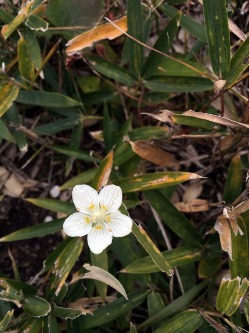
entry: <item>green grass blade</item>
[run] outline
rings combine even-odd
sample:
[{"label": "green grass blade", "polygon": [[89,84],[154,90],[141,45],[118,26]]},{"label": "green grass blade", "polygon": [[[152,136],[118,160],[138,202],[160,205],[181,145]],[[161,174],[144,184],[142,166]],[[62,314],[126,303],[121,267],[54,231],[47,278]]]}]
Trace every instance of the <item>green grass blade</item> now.
[{"label": "green grass blade", "polygon": [[183,214],[178,211],[170,201],[157,190],[152,191],[145,192],[145,196],[150,203],[158,213],[164,223],[173,231],[174,231],[185,244],[191,246],[196,246],[200,245],[201,240],[200,236],[196,230],[193,225]]},{"label": "green grass blade", "polygon": [[76,209],[73,204],[73,203],[61,201],[56,199],[52,199],[34,198],[27,198],[26,200],[31,203],[39,207],[52,211],[57,212],[61,212],[67,214],[71,214],[75,212],[77,210]]},{"label": "green grass blade", "polygon": [[28,105],[36,105],[46,107],[63,108],[68,107],[72,107],[81,105],[81,103],[65,95],[54,92],[38,91],[20,91],[17,100],[20,103]]},{"label": "green grass blade", "polygon": [[99,162],[100,160],[97,158],[90,156],[90,153],[86,151],[79,150],[67,147],[57,146],[50,146],[51,149],[59,153],[72,157],[76,159],[82,160],[86,162],[93,163],[95,160],[95,162]]},{"label": "green grass blade", "polygon": [[91,183],[95,176],[97,169],[90,169],[88,170],[83,172],[72,178],[66,182],[62,185],[60,187],[61,190],[70,189],[79,184],[87,184]]},{"label": "green grass blade", "polygon": [[204,15],[205,17],[205,23],[208,41],[209,51],[212,67],[214,72],[219,78],[223,78],[228,72],[230,67],[230,37],[228,25],[228,20],[225,0],[203,0]]},{"label": "green grass blade", "polygon": [[173,269],[169,263],[167,261],[160,251],[150,238],[143,228],[141,226],[137,226],[134,222],[133,224],[132,231],[135,236],[139,242],[143,247],[153,261],[156,265],[162,272],[166,272],[170,277],[173,273]]},{"label": "green grass blade", "polygon": [[2,117],[5,113],[11,106],[13,102],[14,101],[15,101],[19,93],[19,88],[11,83],[8,83],[8,84],[0,86],[0,117]]},{"label": "green grass blade", "polygon": [[160,311],[146,320],[141,324],[137,327],[138,331],[139,331],[153,324],[165,319],[170,316],[172,316],[182,310],[184,310],[195,297],[199,296],[199,294],[202,290],[208,283],[207,281],[202,282],[191,289],[178,298],[173,301],[168,305],[166,306]]},{"label": "green grass blade", "polygon": [[94,311],[94,316],[87,316],[79,319],[81,326],[82,330],[96,327],[100,327],[105,324],[121,316],[126,314],[134,308],[138,307],[144,300],[148,292],[140,291],[136,291],[128,294],[128,301],[123,297],[120,298],[106,305],[99,308]]},{"label": "green grass blade", "polygon": [[226,76],[225,75],[224,79],[227,80],[227,85],[229,86],[233,85],[239,76],[248,68],[249,64],[249,37],[247,37],[247,38],[242,44],[233,56],[231,60],[231,64],[230,69]]},{"label": "green grass blade", "polygon": [[[190,17],[186,15],[182,15],[180,23],[180,26],[183,28],[199,40],[207,43],[207,37],[206,32],[204,26],[199,23],[195,21]],[[166,3],[165,3],[161,5],[160,4],[160,9],[171,18],[177,13],[177,9],[171,6]]]},{"label": "green grass blade", "polygon": [[[183,265],[194,262],[200,260],[201,256],[201,252],[197,248],[185,247],[181,247],[171,250],[167,251],[163,251],[162,254],[167,262],[173,267]],[[123,269],[120,271],[124,273],[135,274],[148,274],[160,271],[159,269],[150,257],[148,256],[134,261]]]},{"label": "green grass blade", "polygon": [[229,166],[226,180],[224,188],[223,199],[224,199],[226,204],[232,204],[235,199],[241,194],[242,190],[242,166],[241,159],[239,154],[236,154],[232,159]]},{"label": "green grass blade", "polygon": [[166,333],[164,332],[171,333],[192,333],[197,331],[199,327],[203,324],[204,320],[201,314],[197,310],[193,309],[189,309],[176,315],[172,318],[168,319],[166,323],[162,325],[156,330],[155,329],[155,333]]},{"label": "green grass blade", "polygon": [[[182,12],[180,10],[169,22],[158,38],[156,42],[153,47],[153,48],[165,53],[167,53],[171,47],[177,33],[180,21]],[[151,51],[143,67],[142,74],[143,77],[147,78],[153,75],[154,75],[155,70],[157,70],[159,66],[160,66],[162,61],[165,57],[153,51]]]},{"label": "green grass blade", "polygon": [[[142,42],[144,41],[143,22],[143,18],[141,4],[141,0],[127,0],[127,13],[128,33],[135,38]],[[133,40],[129,40],[129,61],[131,72],[135,72],[138,75],[141,71],[143,63],[143,46]]]},{"label": "green grass blade", "polygon": [[62,230],[62,226],[64,221],[64,219],[58,219],[47,223],[43,223],[31,226],[31,227],[24,228],[9,234],[5,236],[0,239],[0,242],[6,242],[22,240],[45,236],[59,231]]}]

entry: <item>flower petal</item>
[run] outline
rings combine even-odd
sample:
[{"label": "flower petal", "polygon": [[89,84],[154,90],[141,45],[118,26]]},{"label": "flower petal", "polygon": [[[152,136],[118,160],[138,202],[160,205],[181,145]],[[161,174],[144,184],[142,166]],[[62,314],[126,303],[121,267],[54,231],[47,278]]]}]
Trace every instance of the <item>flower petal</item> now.
[{"label": "flower petal", "polygon": [[91,218],[90,220],[89,215],[83,214],[78,212],[71,215],[64,221],[63,228],[64,231],[68,236],[73,237],[79,236],[79,237],[83,236],[87,234],[91,231],[92,227]]},{"label": "flower petal", "polygon": [[86,213],[91,214],[97,204],[97,207],[99,204],[98,195],[97,191],[88,185],[77,185],[73,188],[72,195],[73,201],[76,208],[78,210],[83,213]]},{"label": "flower petal", "polygon": [[99,196],[99,201],[100,205],[105,207],[108,213],[109,212],[113,212],[118,210],[122,203],[122,191],[120,187],[115,185],[107,185],[100,191]]},{"label": "flower petal", "polygon": [[110,223],[109,221],[108,226],[112,231],[113,238],[114,237],[123,237],[129,234],[132,230],[132,226],[133,222],[131,218],[125,215],[118,211],[117,211],[110,214]]},{"label": "flower petal", "polygon": [[112,243],[112,233],[106,229],[106,227],[101,224],[97,224],[99,225],[95,225],[90,232],[87,237],[89,247],[92,252],[96,254],[100,254],[104,249]]}]

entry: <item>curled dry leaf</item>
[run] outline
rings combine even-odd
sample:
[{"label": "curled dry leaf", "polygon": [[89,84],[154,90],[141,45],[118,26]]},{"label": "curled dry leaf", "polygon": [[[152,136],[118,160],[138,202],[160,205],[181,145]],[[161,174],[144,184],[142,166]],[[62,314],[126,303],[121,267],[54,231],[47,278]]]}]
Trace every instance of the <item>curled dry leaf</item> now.
[{"label": "curled dry leaf", "polygon": [[147,141],[137,141],[135,142],[129,141],[133,151],[142,158],[157,165],[161,166],[165,166],[171,168],[175,170],[179,170],[179,164],[176,160],[173,154],[169,153],[158,147]]},{"label": "curled dry leaf", "polygon": [[164,109],[166,110],[160,110],[157,114],[145,113],[141,113],[147,115],[162,122],[169,124],[172,126],[173,126],[173,122],[171,117],[175,115],[174,114],[172,111],[168,110]]},{"label": "curled dry leaf", "polygon": [[109,39],[111,40],[116,38],[123,34],[123,32],[127,32],[127,17],[125,16],[113,22],[121,29],[121,31],[115,27],[115,26],[110,23],[108,23],[98,26],[79,35],[69,41],[66,45],[67,46],[66,51],[67,55],[70,55],[76,53],[81,50],[87,47],[91,47],[95,42],[105,39]]}]

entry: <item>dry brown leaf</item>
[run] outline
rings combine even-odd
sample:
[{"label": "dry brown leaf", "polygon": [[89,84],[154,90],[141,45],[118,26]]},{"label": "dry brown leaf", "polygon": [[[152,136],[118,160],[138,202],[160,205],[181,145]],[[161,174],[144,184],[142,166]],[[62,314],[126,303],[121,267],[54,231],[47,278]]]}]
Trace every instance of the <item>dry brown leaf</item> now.
[{"label": "dry brown leaf", "polygon": [[179,202],[175,204],[175,207],[180,211],[186,213],[190,213],[208,211],[210,208],[209,203],[207,200],[201,199],[192,199],[191,201],[187,202]]},{"label": "dry brown leaf", "polygon": [[164,109],[166,110],[160,110],[157,114],[145,113],[141,113],[147,115],[162,122],[168,123],[172,125],[173,125],[173,122],[171,116],[173,116],[175,115],[172,111],[168,110]]},{"label": "dry brown leaf", "polygon": [[110,23],[103,24],[98,26],[79,35],[69,41],[66,45],[67,46],[66,51],[67,55],[71,55],[87,47],[90,47],[96,42],[107,38],[111,40],[116,38],[123,34],[123,32],[127,32],[127,17],[125,16],[113,22],[123,31],[121,31],[115,27],[115,26]]},{"label": "dry brown leaf", "polygon": [[231,260],[232,260],[232,248],[231,229],[228,220],[225,215],[221,214],[217,219],[214,226],[215,230],[219,233],[220,241],[222,250],[228,253]]},{"label": "dry brown leaf", "polygon": [[[100,296],[98,297],[84,298],[80,298],[74,302],[70,303],[69,302],[69,307],[73,309],[77,309],[83,311],[85,311],[85,313],[93,314],[92,310],[96,309],[98,307],[103,305],[103,300]],[[115,297],[107,296],[104,301],[109,303],[114,301],[118,298]],[[90,309],[85,309],[87,308],[91,308],[91,311]]]},{"label": "dry brown leaf", "polygon": [[176,160],[173,154],[167,152],[147,141],[139,141],[135,142],[129,141],[131,145],[133,151],[142,158],[155,164],[161,166],[165,166],[171,168],[175,170],[179,170],[179,164]]},{"label": "dry brown leaf", "polygon": [[10,177],[7,180],[4,185],[3,193],[6,195],[13,197],[20,197],[24,189],[24,187],[22,183],[20,181],[15,174],[12,173]]},{"label": "dry brown leaf", "polygon": [[219,93],[223,88],[225,86],[227,81],[225,80],[218,80],[214,82],[214,91],[215,93]]}]

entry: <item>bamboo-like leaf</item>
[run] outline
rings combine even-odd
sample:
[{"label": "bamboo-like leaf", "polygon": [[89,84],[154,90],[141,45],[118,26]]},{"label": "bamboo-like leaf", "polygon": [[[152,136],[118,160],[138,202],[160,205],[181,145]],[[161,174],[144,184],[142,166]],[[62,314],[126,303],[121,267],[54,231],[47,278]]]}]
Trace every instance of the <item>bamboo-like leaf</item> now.
[{"label": "bamboo-like leaf", "polygon": [[229,166],[227,177],[224,188],[223,199],[225,200],[226,204],[232,204],[235,199],[241,194],[242,188],[242,166],[241,159],[239,154],[236,154],[232,159]]},{"label": "bamboo-like leaf", "polygon": [[60,187],[61,190],[70,189],[79,184],[87,184],[91,183],[94,178],[97,171],[97,169],[90,169],[83,172],[72,178],[66,182],[62,185]]},{"label": "bamboo-like leaf", "polygon": [[196,92],[205,91],[213,89],[213,82],[210,80],[205,78],[190,76],[153,76],[149,79],[143,81],[145,87],[153,91],[158,92]]},{"label": "bamboo-like leaf", "polygon": [[144,191],[171,186],[187,181],[191,179],[197,179],[202,177],[194,173],[184,172],[156,172],[158,173],[141,175],[130,178],[115,180],[113,184],[120,186],[123,192],[125,193],[129,192]]},{"label": "bamboo-like leaf", "polygon": [[133,224],[132,231],[135,236],[139,242],[143,247],[149,255],[158,268],[163,272],[166,272],[170,277],[173,273],[173,269],[169,263],[167,261],[160,251],[150,238],[143,228],[141,226],[137,226],[134,222]]},{"label": "bamboo-like leaf", "polygon": [[116,290],[128,300],[125,290],[120,282],[111,274],[107,271],[99,267],[93,266],[88,265],[90,264],[84,264],[86,265],[82,266],[90,272],[85,273],[83,277],[81,278],[86,279],[92,279],[100,281],[110,286]]},{"label": "bamboo-like leaf", "polygon": [[[12,134],[14,137],[19,149],[24,152],[27,151],[28,147],[27,141],[26,139],[26,135],[20,131],[17,130],[18,127],[22,125],[19,117],[17,107],[16,109],[15,105],[12,105],[6,114],[6,119],[7,117],[8,122],[15,124],[15,127],[11,127],[10,130]],[[0,128],[0,132],[1,134],[1,130]]]},{"label": "bamboo-like leaf", "polygon": [[35,69],[34,64],[30,56],[30,54],[28,50],[28,46],[26,42],[26,41],[22,35],[20,35],[20,38],[17,44],[18,59],[19,69],[20,73],[26,84],[28,84],[33,81],[35,73],[34,72]]},{"label": "bamboo-like leaf", "polygon": [[231,60],[231,64],[230,69],[226,76],[224,78],[227,82],[227,86],[230,86],[234,84],[234,83],[241,74],[248,68],[249,64],[249,35],[245,41],[244,41],[236,52],[233,56]]},{"label": "bamboo-like leaf", "polygon": [[[143,42],[144,38],[143,34],[144,34],[143,20],[141,4],[141,0],[127,0],[127,13],[128,33],[135,38],[142,42]],[[143,46],[133,40],[129,40],[129,62],[131,71],[139,74],[141,71],[143,63]]]},{"label": "bamboo-like leaf", "polygon": [[42,63],[42,59],[40,46],[36,35],[34,32],[29,29],[24,29],[22,32],[22,34],[27,44],[28,50],[28,51],[36,69],[37,70],[41,67]]},{"label": "bamboo-like leaf", "polygon": [[[171,47],[176,35],[180,23],[181,17],[182,12],[180,10],[169,22],[158,38],[155,44],[154,44],[153,48],[165,53],[167,53]],[[165,57],[153,51],[151,51],[143,67],[142,75],[146,78],[150,77],[150,76],[154,75],[155,70],[160,66],[161,62],[164,58]]]},{"label": "bamboo-like leaf", "polygon": [[13,143],[14,141],[14,139],[9,130],[1,118],[0,121],[0,138],[3,139],[7,140],[8,141]]},{"label": "bamboo-like leaf", "polygon": [[[182,247],[167,251],[163,251],[162,254],[167,262],[168,262],[170,266],[174,267],[194,262],[200,260],[201,256],[201,251],[196,248],[186,247]],[[160,271],[159,269],[150,256],[148,256],[134,261],[123,269],[120,271],[124,273],[137,274],[148,274]]]},{"label": "bamboo-like leaf", "polygon": [[57,219],[59,220],[55,220],[48,223],[44,223],[38,224],[18,230],[18,231],[13,232],[5,236],[0,239],[0,242],[8,242],[12,241],[23,240],[39,237],[45,236],[59,231],[63,229],[62,228],[64,220],[62,219]]},{"label": "bamboo-like leaf", "polygon": [[162,220],[174,233],[178,235],[178,236],[186,245],[193,246],[199,246],[201,242],[201,239],[199,234],[196,230],[193,225],[183,214],[178,211],[170,201],[157,190],[152,191],[145,192],[145,196],[150,203],[158,213]]},{"label": "bamboo-like leaf", "polygon": [[77,309],[66,308],[60,307],[55,304],[53,304],[53,306],[52,310],[54,315],[60,318],[65,319],[70,319],[72,320],[77,318],[83,314],[81,310]]},{"label": "bamboo-like leaf", "polygon": [[128,87],[134,85],[136,82],[132,75],[123,68],[115,64],[97,56],[93,55],[85,55],[86,59],[90,62],[91,66],[97,71],[106,76],[110,78],[128,86]]},{"label": "bamboo-like leaf", "polygon": [[0,117],[2,117],[6,111],[10,108],[13,102],[14,101],[15,101],[19,93],[19,88],[11,83],[8,83],[8,84],[0,86]]},{"label": "bamboo-like leaf", "polygon": [[23,307],[24,311],[28,313],[33,317],[39,317],[46,316],[51,310],[51,305],[44,299],[40,297],[33,295],[34,296],[29,295],[31,296],[26,296],[24,299]]},{"label": "bamboo-like leaf", "polygon": [[181,296],[170,303],[166,306],[160,311],[149,318],[137,327],[138,331],[139,331],[155,323],[159,323],[161,320],[165,320],[168,317],[172,316],[185,309],[194,298],[197,297],[204,287],[207,286],[208,282],[204,281],[189,290]]},{"label": "bamboo-like leaf", "polygon": [[39,91],[20,91],[17,100],[20,103],[30,105],[36,105],[46,107],[62,108],[78,106],[82,104],[79,102],[65,95],[53,92]]},{"label": "bamboo-like leaf", "polygon": [[111,151],[103,160],[99,166],[95,175],[92,185],[92,187],[99,191],[102,187],[107,185],[110,174],[112,169],[113,163],[113,151]]},{"label": "bamboo-like leaf", "polygon": [[66,147],[61,146],[57,146],[53,145],[54,146],[50,146],[51,149],[59,153],[78,159],[82,160],[86,162],[99,162],[100,160],[98,158],[90,156],[90,153],[86,151],[75,149],[65,146]]},{"label": "bamboo-like leaf", "polygon": [[[182,15],[180,23],[180,26],[198,39],[203,42],[207,43],[207,38],[205,29],[203,25],[193,20],[190,16],[184,15]],[[177,13],[177,9],[171,6],[167,3],[164,3],[160,5],[160,9],[171,18]]]},{"label": "bamboo-like leaf", "polygon": [[102,307],[95,310],[93,317],[84,317],[78,318],[82,329],[88,329],[96,327],[100,327],[105,324],[125,314],[133,309],[138,307],[144,300],[148,292],[146,291],[136,291],[127,295],[128,297],[128,301],[123,297],[116,300]]},{"label": "bamboo-like leaf", "polygon": [[216,301],[216,309],[220,312],[226,314],[227,316],[231,316],[238,308],[248,288],[249,283],[247,279],[245,278],[241,281],[241,277],[237,277],[234,279],[227,279],[223,278],[219,289]]},{"label": "bamboo-like leaf", "polygon": [[203,0],[203,4],[205,20],[205,23],[208,41],[209,51],[212,67],[214,72],[219,78],[223,78],[228,72],[230,67],[230,38],[228,24],[228,20],[226,8],[226,0],[220,0],[219,1],[213,0]]},{"label": "bamboo-like leaf", "polygon": [[130,333],[137,333],[136,327],[131,323],[130,324]]},{"label": "bamboo-like leaf", "polygon": [[136,128],[129,132],[129,139],[132,141],[148,140],[155,139],[160,139],[167,138],[170,134],[170,132],[168,128],[167,127],[159,126],[143,126],[145,127]]},{"label": "bamboo-like leaf", "polygon": [[78,237],[74,238],[72,238],[69,243],[68,243],[54,263],[54,268],[53,272],[58,279],[55,283],[56,287],[55,295],[58,295],[70,272],[76,261],[77,261],[80,254],[83,248],[83,241]]},{"label": "bamboo-like leaf", "polygon": [[189,309],[176,315],[168,320],[167,321],[166,323],[161,325],[156,331],[155,329],[155,333],[191,333],[196,332],[201,325],[203,324],[204,320],[201,314],[197,310],[193,309]]},{"label": "bamboo-like leaf", "polygon": [[[99,268],[105,271],[108,271],[108,258],[107,251],[106,249],[97,255],[91,252],[90,251],[91,265]],[[106,298],[107,290],[107,284],[102,282],[97,279],[96,279],[95,283],[97,290],[99,294],[103,300]]]},{"label": "bamboo-like leaf", "polygon": [[[240,278],[244,278],[248,276],[249,255],[248,250],[248,237],[246,225],[244,220],[243,217],[238,216],[237,218],[237,222],[239,227],[242,231],[243,235],[239,234],[235,235],[233,232],[231,233],[232,247],[232,258],[234,259],[229,261],[229,265],[231,273],[231,278],[236,278],[238,275]],[[245,219],[247,223],[249,221]]]},{"label": "bamboo-like leaf", "polygon": [[39,207],[49,210],[57,212],[61,212],[69,215],[70,214],[74,213],[76,210],[76,209],[72,203],[68,202],[61,201],[57,199],[29,198],[26,199],[26,200],[31,203]]},{"label": "bamboo-like leaf", "polygon": [[25,21],[26,17],[27,16],[23,13],[21,13],[15,17],[11,22],[3,26],[2,29],[1,33],[2,33],[4,39],[6,39],[17,29],[19,25]]},{"label": "bamboo-like leaf", "polygon": [[9,323],[11,320],[14,313],[14,310],[10,311],[8,311],[2,320],[1,319],[0,326],[0,333],[2,333],[6,332],[7,326],[8,328]]},{"label": "bamboo-like leaf", "polygon": [[40,17],[36,15],[29,15],[29,16],[26,21],[25,24],[27,26],[32,30],[45,32],[46,31],[48,30],[48,25],[50,24]]}]

